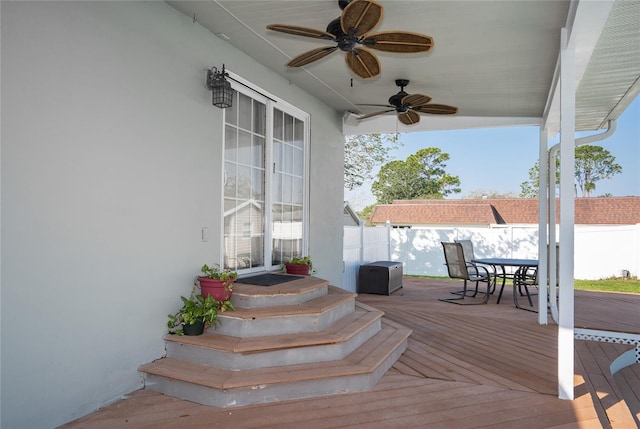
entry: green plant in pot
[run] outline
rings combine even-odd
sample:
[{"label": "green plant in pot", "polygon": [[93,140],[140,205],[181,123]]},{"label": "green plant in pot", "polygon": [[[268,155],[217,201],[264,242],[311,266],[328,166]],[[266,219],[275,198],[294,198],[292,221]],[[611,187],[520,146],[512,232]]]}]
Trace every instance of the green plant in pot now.
[{"label": "green plant in pot", "polygon": [[212,295],[217,301],[226,301],[230,299],[233,287],[233,282],[237,279],[238,275],[237,272],[226,269],[222,270],[218,263],[211,266],[204,264],[201,268],[202,275],[197,278],[197,284],[199,284],[201,290],[201,294],[206,297]]},{"label": "green plant in pot", "polygon": [[198,335],[202,334],[205,328],[216,326],[218,321],[218,314],[230,310],[234,309],[233,304],[229,301],[218,301],[212,296],[205,297],[200,294],[196,294],[194,287],[189,298],[181,296],[183,304],[182,308],[175,313],[168,315],[168,319],[167,326],[171,334],[184,335]]},{"label": "green plant in pot", "polygon": [[302,257],[294,257],[284,264],[287,274],[304,275],[309,275],[312,269],[312,262],[310,256],[306,256]]}]

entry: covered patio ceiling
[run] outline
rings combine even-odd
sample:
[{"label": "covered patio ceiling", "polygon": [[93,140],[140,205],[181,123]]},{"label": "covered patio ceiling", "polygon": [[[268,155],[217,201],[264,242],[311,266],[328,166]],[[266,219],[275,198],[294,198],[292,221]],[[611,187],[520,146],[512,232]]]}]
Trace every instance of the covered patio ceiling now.
[{"label": "covered patio ceiling", "polygon": [[[581,131],[603,129],[609,119],[617,119],[640,91],[640,0],[567,1],[489,0],[483,1],[379,0],[384,7],[383,19],[373,31],[402,30],[426,34],[434,38],[434,47],[426,54],[396,54],[376,51],[382,70],[379,76],[366,80],[356,77],[346,66],[343,53],[339,51],[301,68],[289,68],[284,65],[292,58],[306,51],[323,46],[333,46],[334,42],[284,34],[265,29],[268,24],[285,24],[309,27],[324,31],[328,23],[342,13],[336,0],[265,1],[261,0],[212,0],[208,1],[168,1],[170,5],[269,68],[345,115],[345,134],[384,132],[405,132],[440,129],[539,124],[548,117],[547,128],[552,136],[558,131],[559,96],[554,89],[557,82],[561,29],[566,27],[576,46],[576,130]],[[359,104],[386,104],[389,97],[399,91],[395,79],[410,79],[406,92],[429,95],[434,103],[457,106],[459,110],[456,116],[423,115],[419,123],[408,127],[398,122],[394,113],[359,121],[356,116],[381,109]],[[212,66],[221,66],[225,59],[212,58]],[[239,74],[231,63],[228,68]]]}]

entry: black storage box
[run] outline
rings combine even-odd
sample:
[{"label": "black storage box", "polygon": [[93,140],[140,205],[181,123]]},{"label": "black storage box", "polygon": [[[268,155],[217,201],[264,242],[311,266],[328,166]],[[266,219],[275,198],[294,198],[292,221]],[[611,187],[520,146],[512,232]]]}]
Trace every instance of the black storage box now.
[{"label": "black storage box", "polygon": [[361,265],[359,269],[358,288],[358,293],[365,293],[389,295],[396,290],[402,287],[402,281],[403,271],[401,262],[387,261],[378,261],[369,264]]}]

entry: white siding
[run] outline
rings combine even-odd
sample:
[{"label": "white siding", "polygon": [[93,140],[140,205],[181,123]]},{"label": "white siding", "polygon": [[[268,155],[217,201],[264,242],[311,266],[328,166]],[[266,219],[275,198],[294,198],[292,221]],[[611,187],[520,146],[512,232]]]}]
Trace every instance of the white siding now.
[{"label": "white siding", "polygon": [[[138,366],[163,356],[167,314],[178,309],[180,294],[188,294],[201,264],[221,261],[222,110],[211,105],[211,94],[204,85],[205,71],[212,66],[225,67],[312,115],[311,203],[310,251],[319,275],[341,286],[343,198],[332,190],[342,188],[343,141],[340,115],[241,53],[163,2],[1,2],[2,76],[1,254],[2,308],[2,428],[50,428],[78,418],[142,385]],[[209,227],[209,241],[202,242],[202,227]]]}]

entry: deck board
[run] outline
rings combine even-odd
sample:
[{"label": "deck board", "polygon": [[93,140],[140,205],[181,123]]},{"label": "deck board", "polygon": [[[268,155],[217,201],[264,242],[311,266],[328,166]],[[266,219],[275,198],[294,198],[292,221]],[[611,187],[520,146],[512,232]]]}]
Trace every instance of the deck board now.
[{"label": "deck board", "polygon": [[[636,427],[640,414],[640,363],[611,376],[607,371],[612,360],[628,346],[576,340],[575,401],[557,399],[557,325],[537,325],[537,314],[514,308],[510,287],[506,287],[500,304],[496,304],[493,296],[488,305],[458,306],[436,300],[457,288],[450,281],[404,278],[404,287],[391,295],[361,295],[356,300],[385,312],[385,319],[413,329],[406,351],[372,390],[363,392],[226,409],[200,405],[144,390],[133,392],[124,399],[68,424],[64,428],[100,429],[105,428],[192,428],[215,427],[252,428],[417,428],[530,428],[579,429],[602,428],[623,429]],[[576,326],[595,329],[640,332],[640,295],[590,293],[576,290],[575,306]],[[623,394],[632,397],[629,405],[622,400]],[[611,308],[617,309],[613,320]]]}]

